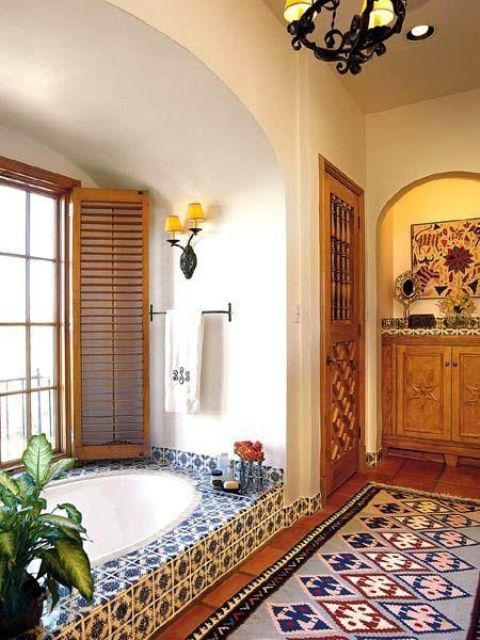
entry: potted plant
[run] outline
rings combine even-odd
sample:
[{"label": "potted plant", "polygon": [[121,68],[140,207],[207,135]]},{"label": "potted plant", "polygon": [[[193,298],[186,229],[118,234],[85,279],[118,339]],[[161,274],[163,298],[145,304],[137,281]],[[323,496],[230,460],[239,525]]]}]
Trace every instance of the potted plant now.
[{"label": "potted plant", "polygon": [[15,478],[0,470],[0,638],[9,638],[37,626],[40,621],[45,600],[49,599],[52,607],[58,602],[60,584],[71,590],[74,586],[90,602],[93,595],[93,581],[89,559],[83,548],[86,532],[82,524],[82,515],[73,504],[61,504],[51,511],[47,510],[46,500],[41,495],[45,486],[62,475],[74,465],[74,459],[62,459],[52,463],[52,448],[44,434],[31,437],[22,458],[25,472]]}]

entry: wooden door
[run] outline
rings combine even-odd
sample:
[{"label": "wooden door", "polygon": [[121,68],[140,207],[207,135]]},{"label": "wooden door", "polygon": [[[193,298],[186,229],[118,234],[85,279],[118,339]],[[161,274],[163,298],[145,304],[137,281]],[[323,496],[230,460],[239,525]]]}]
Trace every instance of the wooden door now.
[{"label": "wooden door", "polygon": [[423,439],[443,441],[451,439],[451,374],[452,368],[450,347],[432,345],[428,346],[400,345],[397,348],[397,416],[396,427],[398,436],[415,439]]},{"label": "wooden door", "polygon": [[76,457],[84,459],[141,457],[149,453],[148,332],[148,195],[140,191],[75,189],[73,197],[74,207],[74,247],[73,270],[74,314],[74,448]]},{"label": "wooden door", "polygon": [[321,478],[323,495],[328,495],[359,469],[360,455],[364,453],[362,422],[364,413],[364,280],[363,191],[328,162],[321,161],[322,185],[321,235],[320,244],[322,260],[321,287],[321,320],[322,360],[321,364],[322,384],[322,433]]},{"label": "wooden door", "polygon": [[480,347],[452,347],[452,441],[459,443],[472,444],[480,446]]}]

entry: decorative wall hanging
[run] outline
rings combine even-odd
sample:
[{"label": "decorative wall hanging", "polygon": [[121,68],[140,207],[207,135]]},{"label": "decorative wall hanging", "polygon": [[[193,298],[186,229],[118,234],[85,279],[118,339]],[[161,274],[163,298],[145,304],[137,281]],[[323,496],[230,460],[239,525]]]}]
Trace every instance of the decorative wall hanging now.
[{"label": "decorative wall hanging", "polygon": [[473,297],[480,297],[480,218],[464,220],[416,224],[411,226],[412,252],[412,269],[419,281],[419,299],[433,299],[444,298],[461,289]]},{"label": "decorative wall hanging", "polygon": [[[304,47],[312,51],[317,59],[327,62],[336,62],[336,69],[341,74],[349,73],[356,75],[361,72],[362,66],[376,55],[380,56],[386,53],[385,42],[394,35],[400,33],[405,19],[407,0],[364,0],[362,5],[359,0],[359,13],[352,15],[349,31],[340,31],[337,21],[337,13],[343,0],[286,0],[284,15],[288,23],[288,31],[292,37],[292,47],[297,51]],[[318,23],[324,16],[329,18],[326,33],[320,33],[317,39],[312,39]]]}]

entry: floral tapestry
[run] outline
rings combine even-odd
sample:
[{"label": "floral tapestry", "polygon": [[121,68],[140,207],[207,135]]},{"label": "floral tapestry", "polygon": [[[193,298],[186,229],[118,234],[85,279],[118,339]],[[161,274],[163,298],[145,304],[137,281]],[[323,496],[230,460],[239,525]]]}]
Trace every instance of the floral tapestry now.
[{"label": "floral tapestry", "polygon": [[449,295],[455,290],[461,289],[467,292],[473,297],[480,297],[480,218],[464,220],[416,224],[411,226],[412,248],[412,269],[419,279],[420,299],[443,298]]}]

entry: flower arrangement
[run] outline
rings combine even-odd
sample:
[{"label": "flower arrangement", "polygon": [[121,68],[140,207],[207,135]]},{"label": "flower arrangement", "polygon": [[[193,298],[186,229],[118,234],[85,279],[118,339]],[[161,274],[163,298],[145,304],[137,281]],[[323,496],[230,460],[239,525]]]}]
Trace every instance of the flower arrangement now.
[{"label": "flower arrangement", "polygon": [[455,323],[463,322],[469,319],[473,314],[475,310],[475,304],[469,293],[462,289],[458,289],[451,292],[448,297],[441,301],[438,305],[440,309],[445,315],[447,321],[452,321]]},{"label": "flower arrangement", "polygon": [[244,462],[256,462],[261,463],[265,460],[265,456],[262,443],[258,441],[254,442],[246,440],[246,441],[235,442],[234,447],[234,453],[240,457]]},{"label": "flower arrangement", "polygon": [[258,441],[254,442],[248,441],[235,442],[234,447],[234,453],[240,457],[240,483],[243,490],[247,492],[251,491],[255,489],[258,491],[262,489],[263,481],[262,465],[265,459],[265,455],[262,443]]}]

